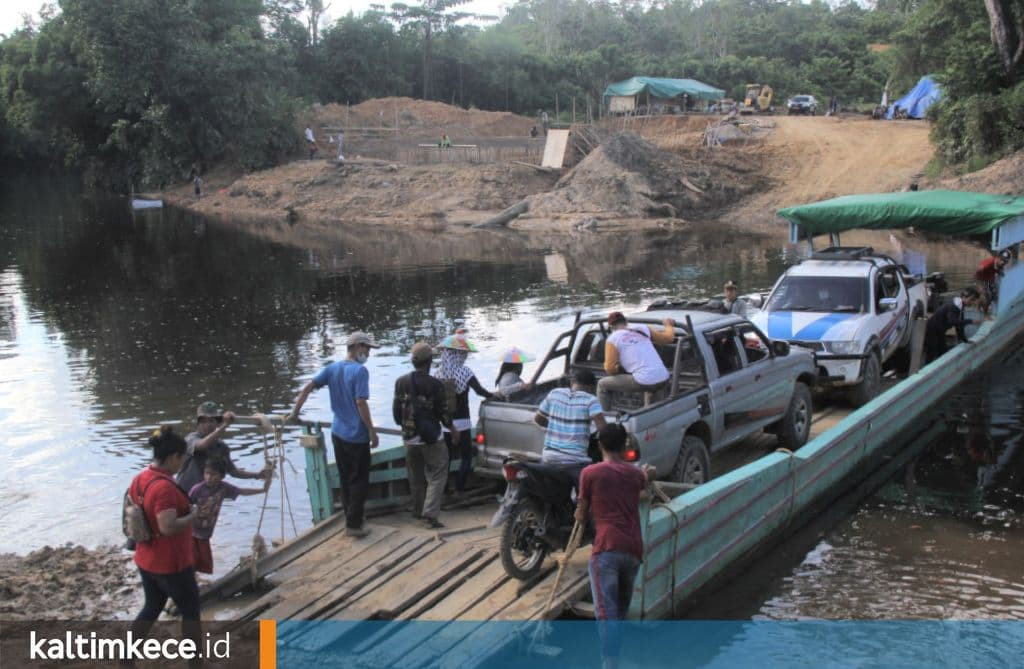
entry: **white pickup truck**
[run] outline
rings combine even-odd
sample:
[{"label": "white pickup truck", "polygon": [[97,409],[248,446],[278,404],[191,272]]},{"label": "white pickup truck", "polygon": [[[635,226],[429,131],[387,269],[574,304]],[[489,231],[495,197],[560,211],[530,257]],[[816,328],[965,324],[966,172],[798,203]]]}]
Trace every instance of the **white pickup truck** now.
[{"label": "white pickup truck", "polygon": [[751,321],[774,340],[786,340],[793,346],[813,351],[817,361],[820,387],[845,388],[853,404],[860,407],[880,392],[882,367],[887,363],[909,362],[913,319],[924,317],[928,300],[926,283],[887,256],[876,254],[871,247],[831,247],[812,254],[810,258],[793,266],[778,280],[760,312],[751,316]]},{"label": "white pickup truck", "polygon": [[[671,376],[666,388],[647,405],[642,393],[614,394],[607,419],[619,421],[637,441],[642,462],[655,466],[661,479],[698,485],[710,479],[710,455],[762,429],[778,434],[780,445],[795,450],[808,439],[812,412],[811,387],[816,379],[813,355],[782,342],[772,342],[750,322],[737,316],[706,311],[682,310],[671,305],[659,305],[628,317],[630,324],[642,323],[657,327],[666,316],[676,320],[676,339],[669,345],[655,345]],[[517,392],[505,400],[490,399],[481,404],[477,432],[479,451],[477,473],[501,477],[504,459],[515,453],[539,459],[545,433],[532,422],[538,405],[552,388],[566,385],[569,372],[575,368],[591,369],[599,379],[604,374],[605,340],[609,333],[603,314],[578,318],[572,329],[560,334],[538,367],[530,389]],[[557,377],[541,382],[547,369],[557,370]]]}]

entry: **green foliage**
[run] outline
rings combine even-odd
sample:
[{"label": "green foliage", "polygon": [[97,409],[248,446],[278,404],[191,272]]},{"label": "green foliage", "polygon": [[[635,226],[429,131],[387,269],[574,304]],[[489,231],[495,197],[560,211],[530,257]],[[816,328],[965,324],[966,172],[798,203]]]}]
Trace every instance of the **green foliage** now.
[{"label": "green foliage", "polygon": [[[519,0],[497,21],[470,21],[461,0],[425,0],[346,15],[320,30],[309,19],[327,3],[309,0],[61,0],[62,14],[44,20],[40,29],[20,31],[0,42],[0,96],[4,158],[34,157],[71,166],[95,161],[122,182],[154,184],[183,177],[194,163],[229,161],[251,168],[272,164],[295,148],[302,136],[294,126],[296,109],[311,102],[358,102],[371,97],[406,95],[485,109],[502,109],[528,114],[558,108],[597,114],[607,84],[635,75],[698,78],[740,97],[747,83],[770,83],[780,104],[790,95],[838,96],[844,105],[877,100],[893,68],[916,74],[924,62],[940,62],[940,49],[928,47],[896,57],[869,49],[868,44],[886,43],[910,21],[917,21],[915,30],[954,33],[966,26],[977,32],[978,11],[936,11],[917,17],[933,3],[957,4],[960,0],[877,0],[875,8],[853,0],[839,4],[816,0],[667,0],[656,2],[597,0]],[[917,41],[909,27],[902,33],[907,46]],[[981,54],[976,48],[961,56],[965,63]],[[991,51],[984,53],[986,69],[993,64]],[[973,32],[964,44],[975,45]]]},{"label": "green foliage", "polygon": [[[1024,147],[1024,86],[1017,77],[1004,71],[992,43],[990,22],[984,3],[955,0],[921,0],[903,29],[895,35],[894,72],[899,89],[906,89],[922,74],[933,73],[943,86],[944,101],[928,110],[933,123],[931,137],[944,163],[977,169],[1010,152]],[[1015,5],[1018,13],[1024,6],[1020,0],[1008,0],[1006,4]]]}]

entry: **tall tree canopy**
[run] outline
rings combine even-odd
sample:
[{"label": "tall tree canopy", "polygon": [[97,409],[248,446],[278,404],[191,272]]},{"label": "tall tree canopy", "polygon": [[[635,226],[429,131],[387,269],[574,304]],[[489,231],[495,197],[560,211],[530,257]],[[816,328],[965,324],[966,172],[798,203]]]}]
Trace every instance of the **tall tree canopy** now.
[{"label": "tall tree canopy", "polygon": [[296,110],[311,103],[358,102],[371,97],[403,95],[530,114],[556,106],[597,109],[606,84],[638,74],[698,78],[739,97],[749,82],[771,83],[779,97],[802,93],[838,98],[845,104],[877,102],[887,82],[892,94],[905,89],[923,74],[936,74],[946,87],[949,101],[936,109],[935,139],[948,161],[983,160],[1021,145],[1019,83],[1024,55],[1024,0],[890,0],[826,2],[822,0],[519,0],[499,19],[486,21],[463,12],[464,0],[437,0],[375,5],[368,11],[323,22],[334,3],[311,0],[60,0],[60,10],[0,40],[0,159],[96,168],[123,183],[154,184],[184,176],[193,164],[229,161],[250,169],[274,163],[297,148]]}]

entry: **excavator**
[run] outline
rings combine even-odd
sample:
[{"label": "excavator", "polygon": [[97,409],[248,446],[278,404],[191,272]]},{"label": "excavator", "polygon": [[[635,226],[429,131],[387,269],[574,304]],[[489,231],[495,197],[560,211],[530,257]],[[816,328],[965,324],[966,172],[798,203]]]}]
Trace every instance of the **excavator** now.
[{"label": "excavator", "polygon": [[772,106],[773,90],[769,85],[755,84],[747,84],[745,98],[739,110],[741,114],[752,114],[756,112],[766,114],[771,114],[774,110]]}]

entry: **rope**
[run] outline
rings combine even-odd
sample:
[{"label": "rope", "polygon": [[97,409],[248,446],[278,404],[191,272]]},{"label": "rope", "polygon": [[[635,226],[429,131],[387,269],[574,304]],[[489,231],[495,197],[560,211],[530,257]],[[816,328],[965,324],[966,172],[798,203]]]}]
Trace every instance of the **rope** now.
[{"label": "rope", "polygon": [[574,525],[564,553],[558,560],[559,564],[559,568],[545,604],[541,611],[541,618],[531,638],[531,645],[536,644],[545,627],[545,621],[544,617],[550,609],[557,591],[559,583],[566,566],[574,553],[581,543],[583,536],[583,524],[577,520]]}]

